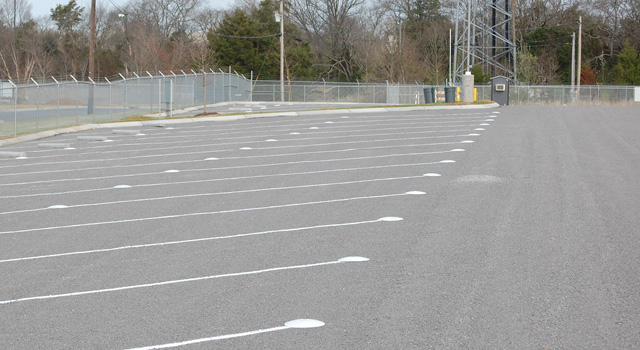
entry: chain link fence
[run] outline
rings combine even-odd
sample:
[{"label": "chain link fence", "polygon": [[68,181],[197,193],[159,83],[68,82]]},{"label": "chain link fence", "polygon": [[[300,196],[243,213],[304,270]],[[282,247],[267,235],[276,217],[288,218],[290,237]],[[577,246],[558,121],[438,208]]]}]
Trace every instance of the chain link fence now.
[{"label": "chain link fence", "polygon": [[[21,134],[82,124],[110,122],[137,115],[171,116],[175,110],[206,104],[237,101],[278,102],[282,100],[280,81],[254,81],[238,74],[213,72],[207,73],[152,75],[148,74],[111,81],[106,79],[102,82],[70,81],[15,85],[9,81],[0,81],[0,138],[12,137]],[[425,103],[423,88],[434,87],[436,92],[436,102],[444,102],[444,86],[437,86],[417,84],[363,83],[313,82],[294,81],[284,83],[284,100],[291,102],[317,102],[407,105]],[[570,86],[527,86],[518,85],[510,87],[510,105],[534,104],[555,105],[580,104],[631,104],[640,99],[634,95],[634,87],[624,86],[582,86],[579,100]],[[491,85],[476,85],[476,100],[491,100]]]},{"label": "chain link fence", "polygon": [[[339,102],[397,104],[403,105],[424,103],[423,89],[429,87],[435,88],[436,94],[436,102],[444,102],[444,86],[438,86],[417,84],[340,83],[320,82],[285,82],[285,101],[294,102]],[[567,86],[539,86],[518,85],[510,87],[510,105],[540,104],[547,105],[588,104],[625,104],[634,103],[634,86],[604,86],[600,85],[582,86],[579,100],[575,87]],[[259,81],[254,84],[252,95],[254,101],[274,102],[281,101],[280,81]],[[491,85],[476,85],[476,100],[491,100]],[[640,96],[635,96],[635,101],[639,100]]]},{"label": "chain link fence", "polygon": [[631,104],[638,100],[640,96],[635,96],[633,86],[614,86],[592,85],[581,86],[579,99],[575,87],[567,86],[512,86],[510,89],[510,100],[511,104],[518,105],[532,104],[551,105],[588,104],[604,105],[613,104]]},{"label": "chain link fence", "polygon": [[113,81],[95,82],[77,81],[72,77],[71,81],[59,82],[37,83],[26,85],[16,85],[9,81],[0,81],[0,139],[33,132],[83,124],[110,122],[133,116],[153,114],[159,116],[171,116],[173,111],[187,107],[233,101],[249,101],[251,97],[251,80],[237,74],[213,72],[209,73],[156,75],[137,76]]}]

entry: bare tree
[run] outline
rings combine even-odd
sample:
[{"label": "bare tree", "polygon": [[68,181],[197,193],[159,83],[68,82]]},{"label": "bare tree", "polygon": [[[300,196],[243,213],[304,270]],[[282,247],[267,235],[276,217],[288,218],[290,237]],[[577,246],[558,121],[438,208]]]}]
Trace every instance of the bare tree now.
[{"label": "bare tree", "polygon": [[196,12],[195,16],[193,18],[193,24],[197,32],[204,33],[206,34],[209,30],[217,28],[223,17],[224,12],[207,8]]},{"label": "bare tree", "polygon": [[4,24],[7,27],[15,29],[17,27],[21,24],[29,21],[32,19],[31,12],[32,4],[27,0],[0,0],[0,23]]},{"label": "bare tree", "polygon": [[624,44],[625,33],[622,29],[622,22],[632,14],[631,8],[632,4],[630,0],[590,0],[590,5],[593,10],[592,13],[597,16],[600,20],[598,24],[599,29],[607,38],[607,45],[609,48],[609,55],[612,56],[621,50]]},{"label": "bare tree", "polygon": [[16,2],[9,0],[2,0],[0,3],[0,20],[4,26],[0,30],[0,70],[4,76],[19,83],[29,81],[34,72],[34,69],[42,54],[39,50],[39,39],[37,27],[35,22],[31,20],[31,4],[24,0],[16,0]]},{"label": "bare tree", "polygon": [[329,61],[328,77],[343,77],[350,81],[355,76],[357,65],[354,64],[355,46],[358,39],[355,34],[359,32],[358,27],[361,22],[356,18],[364,12],[365,0],[291,0],[290,5],[290,12],[293,22],[297,24],[315,48],[315,53]]},{"label": "bare tree", "polygon": [[376,81],[384,77],[383,68],[386,59],[383,58],[389,49],[387,46],[388,42],[384,24],[384,19],[386,15],[386,10],[376,5],[367,8],[364,16],[360,16],[361,23],[358,27],[360,32],[355,35],[361,39],[356,42],[355,58],[364,81]]},{"label": "bare tree", "polygon": [[134,0],[128,5],[136,11],[129,11],[133,21],[141,21],[153,26],[161,34],[167,39],[173,34],[179,32],[189,33],[194,27],[192,24],[198,9],[202,4],[202,0]]},{"label": "bare tree", "polygon": [[[215,61],[213,53],[209,48],[209,43],[205,34],[203,33],[198,33],[193,36],[193,41],[189,51],[189,58],[192,66],[197,67],[203,74],[202,78],[203,98],[203,102],[204,114],[207,114],[207,94],[208,76],[207,71],[214,66]],[[215,75],[213,75],[213,79],[215,79]]]}]

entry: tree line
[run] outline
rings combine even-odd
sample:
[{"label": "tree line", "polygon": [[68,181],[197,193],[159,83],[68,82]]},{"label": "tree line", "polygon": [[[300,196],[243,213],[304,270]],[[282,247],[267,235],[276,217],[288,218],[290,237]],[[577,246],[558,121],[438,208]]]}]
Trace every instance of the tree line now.
[{"label": "tree line", "polygon": [[[450,33],[455,24],[455,0],[285,0],[284,24],[286,78],[292,80],[319,80],[415,83],[443,83],[447,77]],[[251,71],[259,79],[279,79],[280,61],[280,25],[274,17],[280,6],[279,0],[240,0],[229,11],[208,7],[203,0],[131,0],[117,8],[109,2],[97,1],[95,76],[102,77],[145,72],[222,69],[229,67],[247,76]],[[572,33],[577,32],[577,19],[583,17],[582,64],[579,71],[582,84],[640,84],[640,0],[506,0],[514,3],[518,82],[530,84],[568,84],[571,76]],[[73,76],[79,80],[88,78],[89,28],[89,11],[73,0],[50,9],[49,16],[34,18],[31,14],[32,5],[29,0],[0,0],[0,79],[10,79],[17,83]],[[473,70],[479,84],[488,80],[486,67],[476,66]]]}]

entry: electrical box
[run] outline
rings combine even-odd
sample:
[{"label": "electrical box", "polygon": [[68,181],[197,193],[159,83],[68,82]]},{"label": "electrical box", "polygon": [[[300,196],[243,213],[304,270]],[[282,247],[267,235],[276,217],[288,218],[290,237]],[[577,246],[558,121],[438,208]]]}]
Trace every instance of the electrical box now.
[{"label": "electrical box", "polygon": [[491,79],[491,83],[492,87],[491,92],[491,100],[497,103],[502,106],[503,105],[509,105],[509,79],[503,76],[496,76]]}]

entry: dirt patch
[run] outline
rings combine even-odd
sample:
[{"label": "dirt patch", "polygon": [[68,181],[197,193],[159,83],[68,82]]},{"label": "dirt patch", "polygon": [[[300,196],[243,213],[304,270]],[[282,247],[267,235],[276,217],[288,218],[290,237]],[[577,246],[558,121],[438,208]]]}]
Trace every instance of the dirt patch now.
[{"label": "dirt patch", "polygon": [[207,113],[203,113],[195,115],[195,117],[199,117],[212,116],[216,116],[220,114],[217,112],[209,112]]}]

